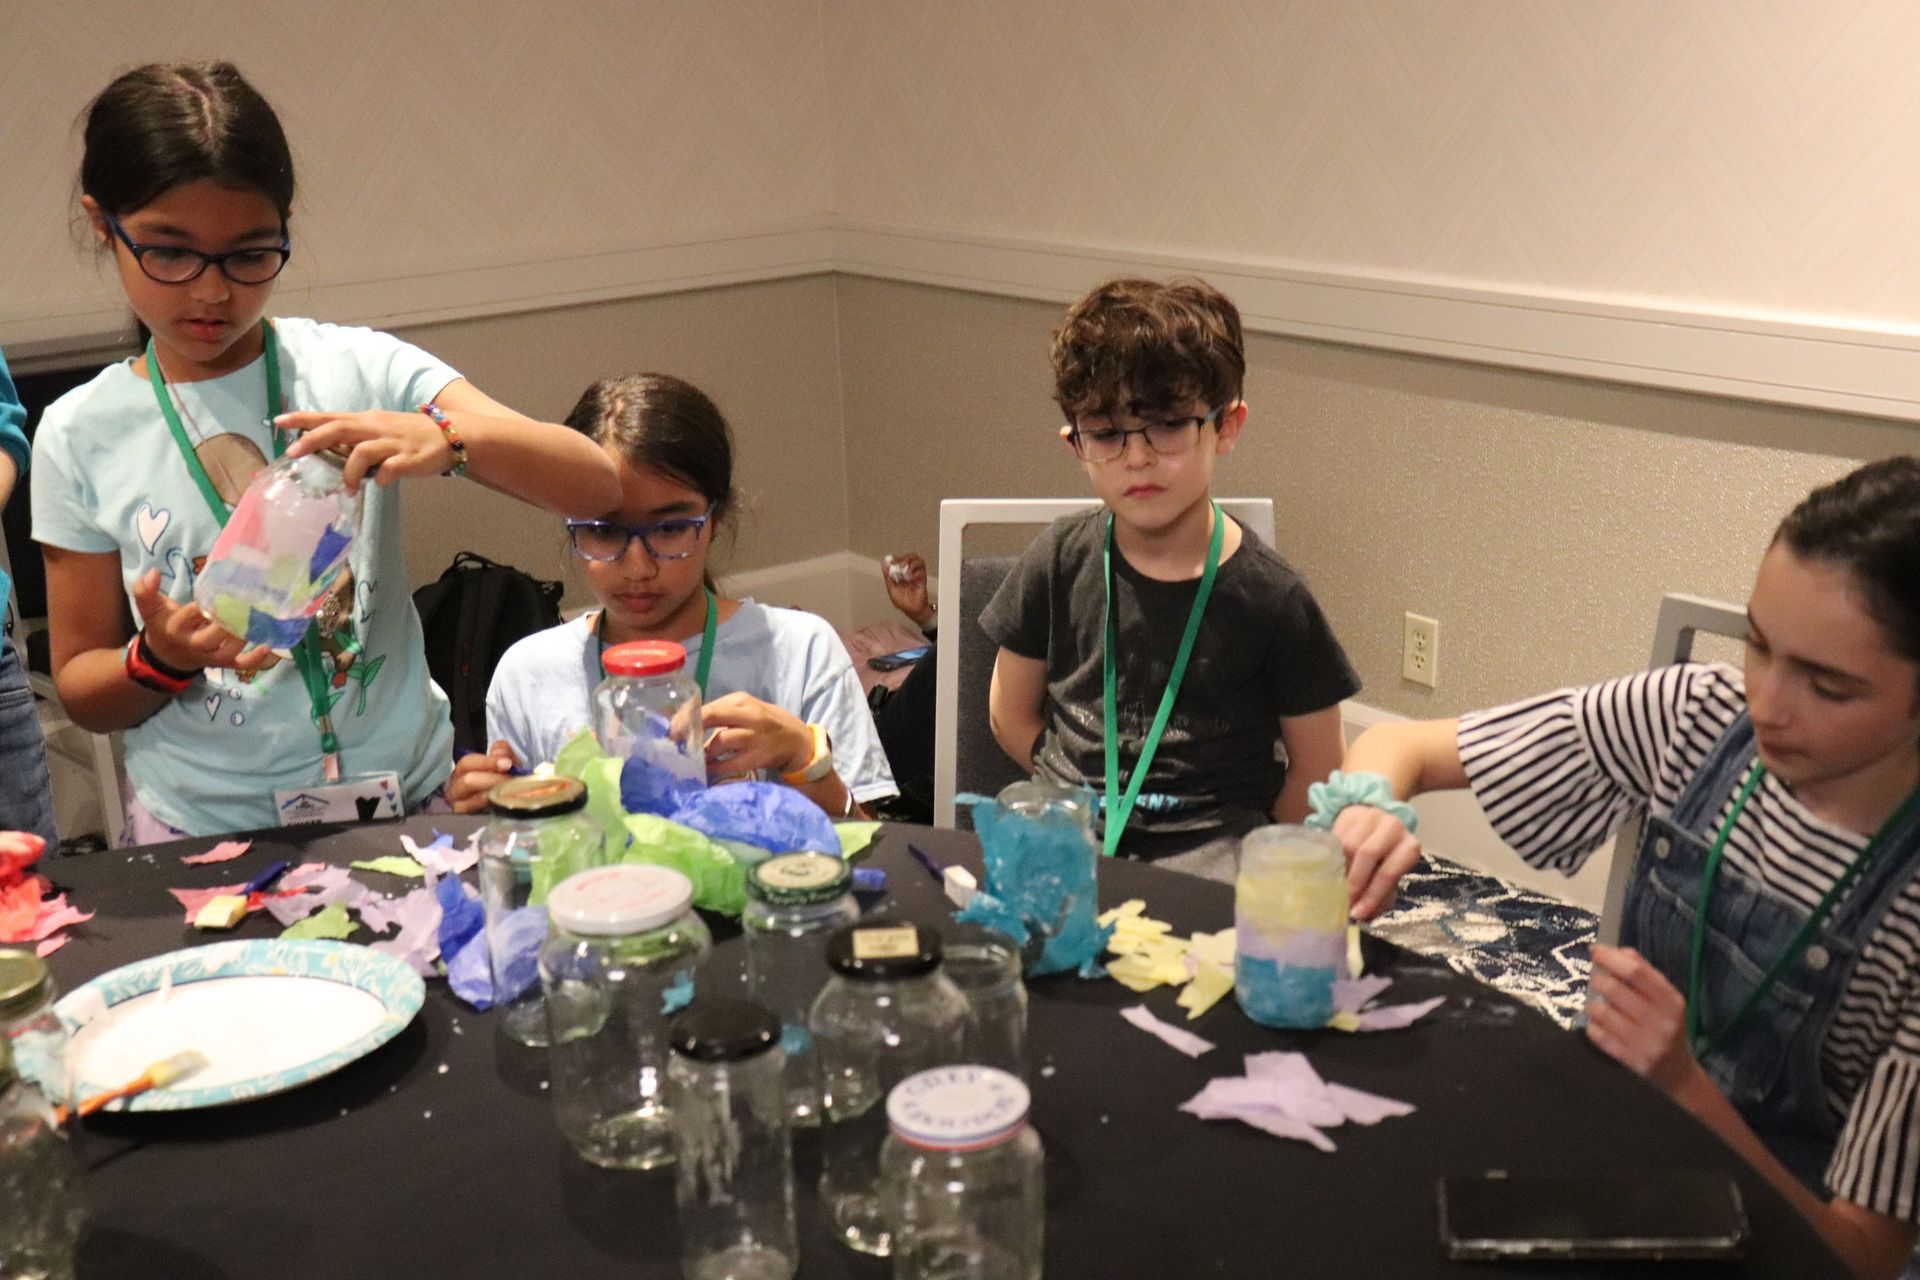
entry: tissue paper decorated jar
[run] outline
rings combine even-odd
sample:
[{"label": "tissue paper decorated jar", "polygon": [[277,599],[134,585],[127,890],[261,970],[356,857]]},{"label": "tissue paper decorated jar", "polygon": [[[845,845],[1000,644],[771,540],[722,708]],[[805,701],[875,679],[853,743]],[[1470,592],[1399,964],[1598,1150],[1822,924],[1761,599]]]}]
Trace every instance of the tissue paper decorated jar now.
[{"label": "tissue paper decorated jar", "polygon": [[1110,931],[1098,923],[1096,872],[1098,851],[1091,832],[1091,793],[1042,781],[1011,783],[994,799],[973,804],[974,827],[982,845],[985,885],[958,918],[1001,930],[1026,945],[1027,971],[1032,976],[1097,967],[1097,958]]},{"label": "tissue paper decorated jar", "polygon": [[1236,928],[1235,993],[1243,1011],[1256,1022],[1275,1027],[1301,1029],[1325,1026],[1334,1013],[1334,981],[1345,976],[1349,903],[1342,846],[1331,834],[1304,827],[1275,825],[1258,828],[1243,838],[1235,901]]},{"label": "tissue paper decorated jar", "polygon": [[298,457],[282,457],[256,475],[227,520],[194,584],[194,599],[204,613],[244,640],[286,652],[299,642],[345,566],[359,521],[360,499],[345,490],[341,459],[329,452]]}]

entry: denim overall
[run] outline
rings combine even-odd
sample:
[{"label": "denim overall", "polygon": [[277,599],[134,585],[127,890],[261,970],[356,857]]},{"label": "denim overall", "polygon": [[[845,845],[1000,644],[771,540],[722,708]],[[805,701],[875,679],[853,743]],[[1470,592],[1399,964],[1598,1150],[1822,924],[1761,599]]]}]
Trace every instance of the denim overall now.
[{"label": "denim overall", "polygon": [[[1794,964],[1700,1063],[1774,1155],[1806,1185],[1819,1192],[1842,1125],[1829,1106],[1823,1075],[1823,1046],[1860,952],[1912,874],[1920,851],[1919,813],[1893,831]],[[1709,849],[1718,831],[1718,816],[1752,765],[1755,751],[1751,720],[1743,710],[1680,794],[1669,817],[1649,814],[1626,899],[1621,945],[1635,948],[1684,993],[1688,985],[1692,935]],[[1707,1037],[1720,1032],[1807,919],[1803,909],[1764,894],[1725,858],[1711,894],[1703,952],[1699,1024]]]}]

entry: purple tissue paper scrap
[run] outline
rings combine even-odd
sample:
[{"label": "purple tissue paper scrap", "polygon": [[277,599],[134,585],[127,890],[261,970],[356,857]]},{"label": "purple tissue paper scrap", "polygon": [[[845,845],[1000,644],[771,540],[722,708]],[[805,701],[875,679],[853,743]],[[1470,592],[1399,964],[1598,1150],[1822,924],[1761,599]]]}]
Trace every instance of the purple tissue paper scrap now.
[{"label": "purple tissue paper scrap", "polygon": [[[440,949],[438,933],[442,910],[434,889],[418,888],[397,900],[380,900],[395,904],[388,923],[398,923],[399,930],[396,937],[373,942],[370,949],[399,958],[423,976],[433,976]],[[372,926],[364,906],[361,918]]]}]

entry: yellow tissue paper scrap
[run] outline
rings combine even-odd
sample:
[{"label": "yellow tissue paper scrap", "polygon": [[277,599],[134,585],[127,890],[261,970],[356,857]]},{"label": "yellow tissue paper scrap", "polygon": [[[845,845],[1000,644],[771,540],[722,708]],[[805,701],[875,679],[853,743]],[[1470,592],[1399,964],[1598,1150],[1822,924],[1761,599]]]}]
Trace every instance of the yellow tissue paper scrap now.
[{"label": "yellow tissue paper scrap", "polygon": [[1220,999],[1233,990],[1234,980],[1231,969],[1223,969],[1208,961],[1201,961],[1196,972],[1177,998],[1177,1003],[1188,1010],[1188,1020],[1196,1019],[1213,1007]]},{"label": "yellow tissue paper scrap", "polygon": [[1235,931],[1229,928],[1210,933],[1198,931],[1189,938],[1174,936],[1171,924],[1145,916],[1145,901],[1134,898],[1101,915],[1099,923],[1113,927],[1107,950],[1118,958],[1108,964],[1109,975],[1133,991],[1142,992],[1164,985],[1185,988],[1178,1002],[1189,1011],[1189,1021],[1207,1011],[1231,990]]},{"label": "yellow tissue paper scrap", "polygon": [[835,822],[834,827],[840,844],[842,858],[850,860],[867,848],[880,828],[880,822]]}]

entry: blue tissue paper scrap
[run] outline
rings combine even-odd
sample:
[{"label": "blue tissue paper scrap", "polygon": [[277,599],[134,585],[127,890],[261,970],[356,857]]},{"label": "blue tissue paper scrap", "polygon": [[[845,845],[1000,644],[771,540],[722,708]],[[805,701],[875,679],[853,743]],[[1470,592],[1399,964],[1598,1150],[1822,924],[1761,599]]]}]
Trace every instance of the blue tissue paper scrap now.
[{"label": "blue tissue paper scrap", "polygon": [[671,985],[662,992],[662,1014],[670,1016],[686,1008],[693,1000],[695,993],[694,981],[692,970],[687,970],[677,975]]},{"label": "blue tissue paper scrap", "polygon": [[1027,972],[1033,977],[1076,969],[1085,978],[1105,975],[1099,958],[1114,928],[1098,924],[1095,855],[1083,830],[1068,817],[1029,817],[1004,808],[991,799],[979,798],[972,807],[975,830],[982,844],[986,884],[957,918],[1004,932],[1030,952],[1030,942],[1041,942],[1039,956],[1028,963]]},{"label": "blue tissue paper scrap", "polygon": [[707,789],[701,781],[680,775],[639,756],[629,756],[622,766],[620,776],[620,796],[622,808],[629,814],[648,814],[674,819],[677,810],[693,801]]},{"label": "blue tissue paper scrap", "polygon": [[496,1003],[505,1003],[519,998],[539,986],[538,955],[548,929],[547,910],[543,907],[529,906],[510,911],[497,927],[489,931],[488,945],[492,952],[499,980],[493,994]]},{"label": "blue tissue paper scrap", "polygon": [[[792,787],[748,780],[703,790],[667,816],[716,840],[730,840],[779,853],[811,851],[840,857],[841,845],[831,820],[819,806]],[[623,774],[623,803],[625,798],[625,782]]]},{"label": "blue tissue paper scrap", "polygon": [[438,935],[442,957],[446,965],[450,986],[456,996],[477,1010],[484,1011],[492,1007],[493,999],[491,976],[484,929],[484,912],[477,895],[456,876],[448,876],[436,882],[435,893],[442,909]]}]

